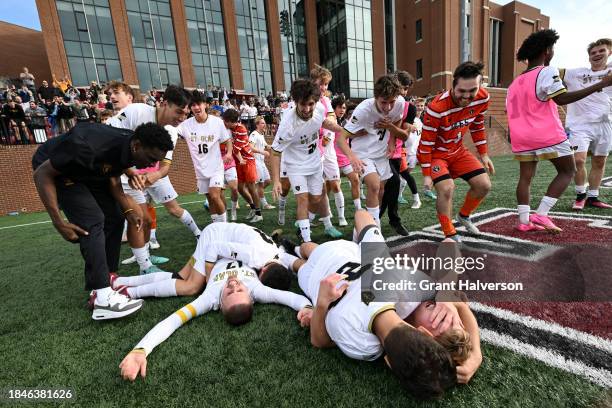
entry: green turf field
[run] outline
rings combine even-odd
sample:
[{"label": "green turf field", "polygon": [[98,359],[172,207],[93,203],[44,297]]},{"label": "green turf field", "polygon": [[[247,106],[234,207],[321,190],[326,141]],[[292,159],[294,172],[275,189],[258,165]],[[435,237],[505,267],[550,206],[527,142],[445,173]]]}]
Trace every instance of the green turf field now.
[{"label": "green turf field", "polygon": [[[76,397],[71,401],[78,406],[197,407],[320,407],[566,407],[609,406],[611,399],[605,390],[580,377],[483,342],[484,363],[468,386],[458,386],[438,402],[418,403],[403,391],[382,361],[362,362],[347,358],[338,349],[318,350],[310,347],[308,330],[300,328],[291,309],[273,305],[256,305],[253,322],[235,329],[224,323],[220,314],[213,312],[189,322],[148,356],[148,377],[133,384],[121,381],[118,365],[126,353],[158,322],[192,299],[188,298],[147,299],[141,311],[128,318],[104,322],[93,321],[84,306],[87,294],[83,289],[83,262],[77,246],[64,242],[43,213],[0,217],[0,241],[3,247],[0,280],[0,390],[15,388],[72,388]],[[182,224],[158,209],[158,237],[162,247],[153,253],[172,258],[164,269],[178,271],[195,249],[195,239]],[[495,158],[498,173],[493,179],[493,191],[480,208],[514,207],[518,164],[508,157]],[[424,206],[417,211],[401,205],[401,214],[406,226],[413,230],[437,223],[433,203],[423,197]],[[536,206],[554,172],[550,163],[542,163],[534,183],[532,207]],[[196,194],[180,197],[201,227],[208,223],[209,217]],[[573,199],[572,185],[553,210],[569,212]],[[264,211],[265,222],[261,228],[268,233],[276,227],[276,210]],[[456,207],[460,206],[466,189],[464,182],[458,181]],[[322,227],[314,227],[313,240],[324,240]],[[120,274],[136,274],[137,266],[120,267]],[[346,192],[347,220],[352,216],[352,201]],[[602,189],[602,199],[612,202],[612,190]],[[287,215],[288,222],[293,216],[293,199],[289,200],[291,208]],[[123,245],[122,258],[131,255],[128,247]],[[383,231],[388,237],[395,234],[385,225]],[[244,204],[239,212],[240,219],[247,215]],[[345,236],[350,240],[350,228],[344,227]],[[293,229],[286,227],[285,231],[293,236]],[[34,225],[5,228],[30,223]],[[348,193],[348,183],[342,183]]]}]

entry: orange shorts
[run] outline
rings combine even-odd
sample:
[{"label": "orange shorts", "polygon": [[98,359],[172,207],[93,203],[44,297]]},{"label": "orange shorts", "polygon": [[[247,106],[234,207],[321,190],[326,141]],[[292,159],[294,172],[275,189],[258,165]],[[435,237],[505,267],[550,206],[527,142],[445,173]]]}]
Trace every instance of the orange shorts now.
[{"label": "orange shorts", "polygon": [[257,173],[255,160],[245,160],[246,163],[243,166],[236,162],[236,169],[238,181],[240,183],[254,183],[257,181],[258,177]]},{"label": "orange shorts", "polygon": [[400,173],[403,172],[408,169],[407,158],[406,148],[402,148],[401,155],[400,170],[399,168]]},{"label": "orange shorts", "polygon": [[470,152],[467,149],[463,148],[443,158],[433,158],[431,165],[431,176],[434,183],[447,179],[452,179],[461,178],[467,181],[473,177],[487,172],[486,171],[481,162]]}]

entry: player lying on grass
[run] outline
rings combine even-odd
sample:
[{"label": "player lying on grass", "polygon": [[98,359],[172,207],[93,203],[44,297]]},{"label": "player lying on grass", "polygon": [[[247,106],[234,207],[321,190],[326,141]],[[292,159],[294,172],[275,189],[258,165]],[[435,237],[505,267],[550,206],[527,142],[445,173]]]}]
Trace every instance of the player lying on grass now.
[{"label": "player lying on grass", "polygon": [[[348,357],[370,361],[376,359],[384,353],[386,362],[405,387],[418,398],[428,398],[441,396],[445,390],[456,383],[467,383],[481,364],[482,358],[480,351],[478,328],[474,317],[465,304],[442,302],[435,304],[430,300],[421,304],[414,302],[372,302],[367,305],[361,301],[361,278],[351,279],[350,275],[360,267],[360,245],[353,242],[339,240],[321,244],[303,243],[299,251],[308,261],[297,259],[293,262],[293,268],[298,271],[299,284],[304,293],[312,299],[315,306],[311,322],[311,343],[316,347],[332,347],[336,344]],[[385,242],[372,217],[366,211],[358,211],[355,216],[355,226],[360,242]],[[466,359],[466,350],[470,349],[469,338],[472,342],[470,355]],[[451,354],[441,344],[452,346]],[[469,335],[462,334],[464,323]],[[353,281],[342,283],[345,278]],[[433,339],[434,334],[439,342]],[[414,326],[405,321],[413,322]]]},{"label": "player lying on grass", "polygon": [[252,319],[254,303],[276,303],[288,306],[298,311],[297,318],[303,327],[309,326],[312,313],[312,304],[306,297],[294,293],[270,288],[261,283],[254,269],[242,265],[240,261],[225,258],[219,260],[214,264],[206,262],[202,259],[196,259],[194,266],[195,270],[203,271],[208,281],[208,285],[202,294],[192,302],[183,307],[156,325],[127,355],[120,364],[122,379],[133,381],[139,376],[146,377],[147,357],[154,348],[168,338],[172,333],[194,317],[202,315],[212,310],[220,310],[227,322],[233,325],[243,325]]},{"label": "player lying on grass", "polygon": [[256,270],[262,283],[273,288],[288,290],[293,275],[279,261],[285,256],[283,250],[276,245],[273,240],[259,229],[245,224],[231,223],[212,223],[202,230],[196,249],[191,258],[178,273],[161,272],[138,276],[122,277],[112,276],[112,286],[121,293],[133,299],[148,297],[194,296],[200,294],[206,285],[209,277],[203,264],[213,264],[220,258],[228,258],[236,260],[247,266]]}]

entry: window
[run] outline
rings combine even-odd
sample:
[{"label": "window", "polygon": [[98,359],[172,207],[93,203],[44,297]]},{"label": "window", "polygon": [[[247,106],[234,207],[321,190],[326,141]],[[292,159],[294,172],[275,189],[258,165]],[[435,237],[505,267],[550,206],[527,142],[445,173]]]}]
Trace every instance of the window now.
[{"label": "window", "polygon": [[77,30],[83,32],[87,32],[87,24],[86,20],[85,15],[83,12],[77,11],[75,14],[77,25]]},{"label": "window", "polygon": [[280,28],[282,55],[283,53],[283,63],[285,84],[285,88],[289,90],[292,81],[298,77],[308,76],[308,58],[305,31],[305,21],[304,2],[296,0],[278,0]]},{"label": "window", "polygon": [[423,75],[422,59],[418,59],[416,62],[416,79],[422,79]]},{"label": "window", "polygon": [[500,86],[500,61],[501,39],[501,34],[502,22],[495,19],[490,19],[490,26],[489,49],[489,83],[493,86]]},{"label": "window", "polygon": [[420,19],[416,21],[416,40],[417,42],[422,41],[423,37],[422,36],[422,20]]},{"label": "window", "polygon": [[395,63],[395,15],[394,11],[395,5],[395,0],[384,0],[385,20],[385,40],[386,62],[387,72],[392,72],[396,70]]}]

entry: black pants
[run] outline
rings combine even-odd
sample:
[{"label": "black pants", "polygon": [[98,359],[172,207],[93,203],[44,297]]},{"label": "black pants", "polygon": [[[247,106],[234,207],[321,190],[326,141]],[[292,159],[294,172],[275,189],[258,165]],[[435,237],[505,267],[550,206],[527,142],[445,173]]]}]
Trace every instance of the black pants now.
[{"label": "black pants", "polygon": [[110,185],[109,181],[92,183],[74,182],[68,179],[61,177],[56,180],[58,201],[64,213],[70,222],[84,229],[88,234],[79,238],[79,244],[81,253],[85,262],[85,286],[87,290],[94,290],[110,286],[109,277],[109,271],[115,272],[118,270],[122,232],[124,223],[124,217],[118,204],[113,197],[110,191]]},{"label": "black pants", "polygon": [[390,159],[389,161],[393,176],[386,181],[381,205],[380,206],[380,213],[379,218],[382,219],[384,212],[388,207],[388,214],[389,222],[392,224],[400,223],[401,219],[398,214],[398,203],[400,184],[400,175],[399,171],[401,163],[401,159]]}]

